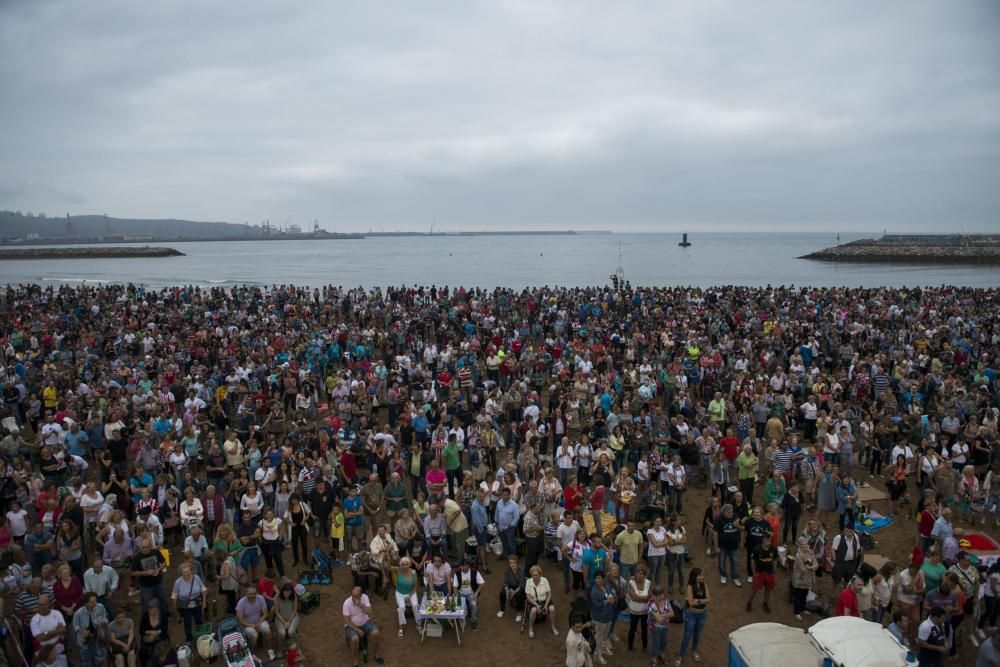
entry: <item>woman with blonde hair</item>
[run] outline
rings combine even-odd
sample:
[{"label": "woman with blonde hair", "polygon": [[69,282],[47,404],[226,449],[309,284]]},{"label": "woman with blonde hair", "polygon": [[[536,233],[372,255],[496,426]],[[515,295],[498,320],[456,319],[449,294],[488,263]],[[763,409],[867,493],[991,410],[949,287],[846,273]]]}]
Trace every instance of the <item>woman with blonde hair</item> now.
[{"label": "woman with blonde hair", "polygon": [[398,566],[391,568],[394,576],[394,588],[396,604],[397,618],[399,626],[397,636],[402,639],[404,632],[404,628],[406,624],[405,611],[406,604],[410,605],[416,619],[418,604],[417,590],[420,579],[413,568],[412,561],[407,555],[399,560]]}]

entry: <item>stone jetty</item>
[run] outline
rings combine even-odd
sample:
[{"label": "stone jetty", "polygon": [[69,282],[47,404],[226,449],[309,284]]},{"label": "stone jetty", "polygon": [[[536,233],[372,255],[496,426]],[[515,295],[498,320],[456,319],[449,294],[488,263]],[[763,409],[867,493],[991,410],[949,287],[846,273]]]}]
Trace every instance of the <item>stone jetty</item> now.
[{"label": "stone jetty", "polygon": [[102,259],[121,258],[145,258],[183,256],[185,254],[173,248],[163,247],[98,247],[56,247],[34,248],[20,248],[0,247],[0,260],[65,259],[89,259],[98,258]]},{"label": "stone jetty", "polygon": [[952,235],[885,235],[878,239],[862,239],[831,247],[799,257],[809,259],[840,262],[921,263],[984,264],[1000,264],[1000,235],[969,235],[956,234]]}]

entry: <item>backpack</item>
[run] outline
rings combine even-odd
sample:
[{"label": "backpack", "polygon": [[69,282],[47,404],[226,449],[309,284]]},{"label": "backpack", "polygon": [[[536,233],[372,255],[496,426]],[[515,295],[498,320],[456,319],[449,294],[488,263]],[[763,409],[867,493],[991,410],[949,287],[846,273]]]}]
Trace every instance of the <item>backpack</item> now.
[{"label": "backpack", "polygon": [[[241,587],[248,585],[249,579],[245,570],[232,556],[228,560],[231,566],[230,575],[225,578]],[[223,565],[219,569],[220,587],[223,590],[230,590],[223,587],[226,582],[223,578]],[[231,590],[237,590],[235,588]]]}]

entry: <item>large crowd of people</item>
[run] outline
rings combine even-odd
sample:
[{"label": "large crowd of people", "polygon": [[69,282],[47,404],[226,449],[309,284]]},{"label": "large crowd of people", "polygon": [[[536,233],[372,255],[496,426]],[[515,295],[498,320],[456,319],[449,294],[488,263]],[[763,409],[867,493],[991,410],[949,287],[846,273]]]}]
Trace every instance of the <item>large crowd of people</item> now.
[{"label": "large crowd of people", "polygon": [[[0,292],[0,397],[5,611],[12,634],[8,652],[18,664],[174,665],[178,642],[169,642],[168,619],[182,619],[185,641],[194,642],[207,621],[234,614],[250,645],[275,660],[296,665],[311,648],[298,644],[300,572],[326,557],[348,566],[354,587],[342,605],[344,643],[355,665],[364,650],[380,664],[387,637],[373,620],[373,604],[395,608],[399,639],[425,596],[461,598],[473,632],[481,622],[479,598],[487,583],[498,591],[499,617],[512,614],[528,641],[561,641],[569,667],[607,663],[623,652],[642,648],[652,664],[696,662],[716,601],[736,598],[753,615],[787,603],[798,620],[806,613],[855,615],[886,626],[926,665],[939,665],[968,645],[981,665],[1000,666],[995,629],[1000,605],[1000,566],[982,567],[961,543],[969,529],[993,531],[1000,520],[1000,483],[994,484],[1000,405],[1000,291],[975,289],[641,288],[618,282],[606,287],[484,291],[431,286],[374,289],[272,287],[147,289],[134,285],[10,286]],[[863,488],[886,490],[885,514],[914,518],[913,544],[877,568],[865,561]],[[709,489],[707,507],[693,507],[686,495],[691,488]],[[691,567],[692,554],[703,548],[712,567]],[[670,646],[668,626],[679,620],[682,636]],[[791,603],[775,590],[787,579]]]}]

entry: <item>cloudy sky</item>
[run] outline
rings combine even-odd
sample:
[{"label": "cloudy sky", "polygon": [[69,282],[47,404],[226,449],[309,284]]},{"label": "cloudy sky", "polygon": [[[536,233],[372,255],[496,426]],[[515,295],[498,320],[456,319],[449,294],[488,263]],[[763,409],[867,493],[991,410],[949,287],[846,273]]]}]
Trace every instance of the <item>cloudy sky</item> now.
[{"label": "cloudy sky", "polygon": [[1000,230],[1000,4],[993,0],[857,2],[519,2],[285,2],[254,0],[221,3],[90,0],[0,1],[0,209],[237,221],[310,222],[341,230],[427,229],[436,218],[438,229],[570,228],[741,230]]}]

